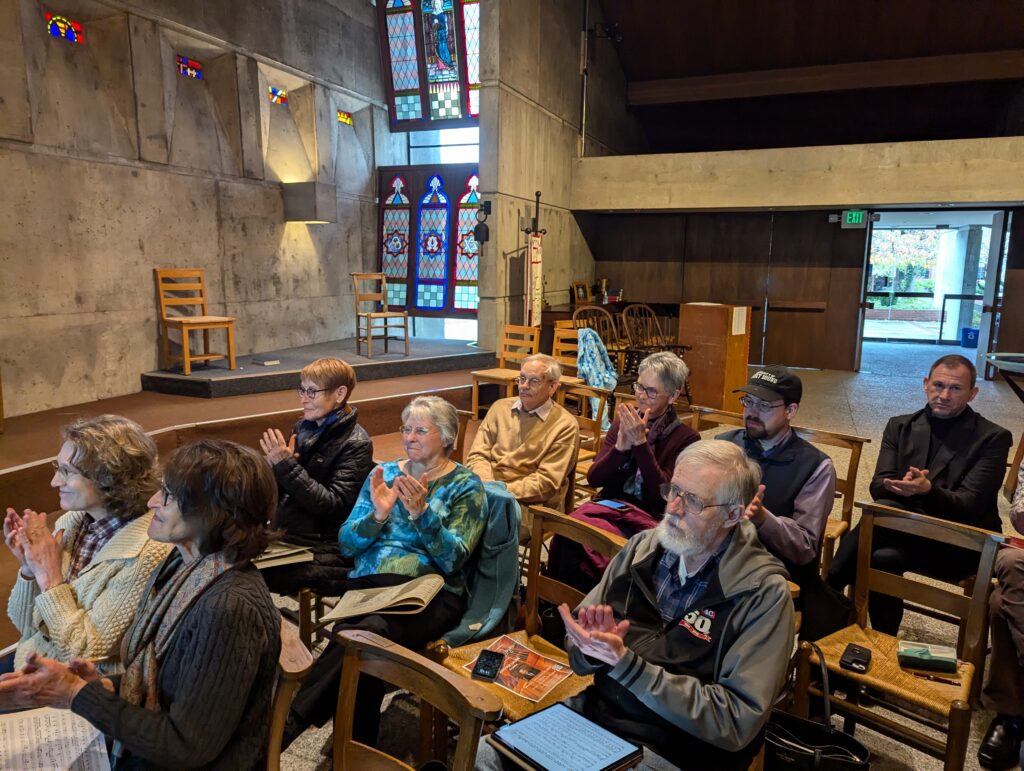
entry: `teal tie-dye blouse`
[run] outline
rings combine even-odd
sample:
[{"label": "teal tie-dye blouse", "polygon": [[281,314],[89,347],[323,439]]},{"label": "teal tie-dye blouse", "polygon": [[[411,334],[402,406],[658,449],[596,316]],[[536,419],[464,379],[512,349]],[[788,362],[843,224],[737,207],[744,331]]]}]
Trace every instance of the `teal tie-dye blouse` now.
[{"label": "teal tie-dye blouse", "polygon": [[[460,463],[453,471],[428,483],[427,508],[418,518],[411,520],[400,499],[395,504],[389,519],[382,525],[374,520],[370,476],[366,479],[350,515],[339,531],[340,553],[354,559],[355,566],[349,575],[353,578],[384,573],[418,576],[437,572],[446,578],[445,588],[462,596],[466,590],[464,568],[483,534],[487,516],[482,482],[476,474]],[[391,486],[396,478],[403,474],[397,461],[382,464],[385,483]]]}]

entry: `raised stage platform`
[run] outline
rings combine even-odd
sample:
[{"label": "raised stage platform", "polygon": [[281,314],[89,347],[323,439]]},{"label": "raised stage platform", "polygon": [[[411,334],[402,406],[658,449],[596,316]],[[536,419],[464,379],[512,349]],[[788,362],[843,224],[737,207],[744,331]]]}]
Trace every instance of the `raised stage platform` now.
[{"label": "raised stage platform", "polygon": [[[410,356],[404,356],[404,343],[392,340],[387,354],[383,353],[383,342],[375,341],[373,359],[356,353],[356,342],[354,338],[237,357],[235,370],[228,369],[226,359],[193,367],[192,375],[184,376],[179,369],[148,372],[141,375],[141,390],[168,394],[212,398],[278,391],[298,386],[298,372],[308,363],[320,357],[336,357],[353,365],[359,382],[458,370],[495,367],[495,352],[481,350],[465,341],[424,338],[410,338]],[[260,362],[275,360],[280,363],[267,365]]]}]

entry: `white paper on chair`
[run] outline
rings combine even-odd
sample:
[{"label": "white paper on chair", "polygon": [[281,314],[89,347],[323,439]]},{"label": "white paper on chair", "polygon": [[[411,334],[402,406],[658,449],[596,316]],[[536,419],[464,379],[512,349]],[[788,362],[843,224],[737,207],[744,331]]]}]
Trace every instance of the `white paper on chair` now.
[{"label": "white paper on chair", "polygon": [[69,769],[73,771],[109,771],[110,767],[103,734],[85,719],[68,710],[42,708],[15,713],[0,715],[0,768],[15,771],[52,771],[56,769]]}]

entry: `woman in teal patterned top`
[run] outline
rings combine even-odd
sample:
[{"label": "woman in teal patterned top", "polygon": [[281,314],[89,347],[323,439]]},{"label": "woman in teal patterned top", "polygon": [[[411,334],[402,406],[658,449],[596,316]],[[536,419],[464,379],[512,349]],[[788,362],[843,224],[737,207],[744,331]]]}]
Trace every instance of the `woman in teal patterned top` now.
[{"label": "woman in teal patterned top", "polygon": [[[450,459],[459,427],[456,408],[438,396],[417,397],[403,410],[401,431],[408,460],[378,465],[364,484],[357,501],[339,533],[339,544],[342,554],[355,560],[344,590],[396,585],[429,573],[445,576],[445,586],[423,610],[416,614],[379,614],[341,621],[332,630],[366,629],[413,650],[420,649],[458,624],[464,611],[466,588],[465,568],[483,533],[487,519],[483,486],[477,474]],[[317,661],[293,702],[285,733],[285,745],[311,725],[323,726],[335,714],[344,648],[332,641]],[[353,731],[354,739],[373,747],[376,742],[384,684],[364,675],[360,680]]]}]

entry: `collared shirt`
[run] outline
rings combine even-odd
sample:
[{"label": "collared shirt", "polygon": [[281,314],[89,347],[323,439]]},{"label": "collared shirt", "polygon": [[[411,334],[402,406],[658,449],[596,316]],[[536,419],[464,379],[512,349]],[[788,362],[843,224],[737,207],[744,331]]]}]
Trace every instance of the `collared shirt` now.
[{"label": "collared shirt", "polygon": [[130,522],[131,518],[121,518],[111,517],[97,521],[87,514],[86,519],[87,523],[78,531],[71,550],[71,561],[67,581],[73,580],[90,564],[93,558],[113,536],[116,532]]},{"label": "collared shirt", "polygon": [[520,399],[517,399],[512,405],[512,410],[535,415],[543,422],[550,413],[554,406],[553,400],[549,398],[539,407],[532,411],[525,410]]},{"label": "collared shirt", "polygon": [[678,554],[665,549],[655,571],[654,584],[659,611],[664,622],[668,623],[683,616],[705,593],[719,561],[732,539],[734,531],[730,532],[716,550],[696,572],[688,575],[685,583],[680,579],[679,570],[680,559]]}]

